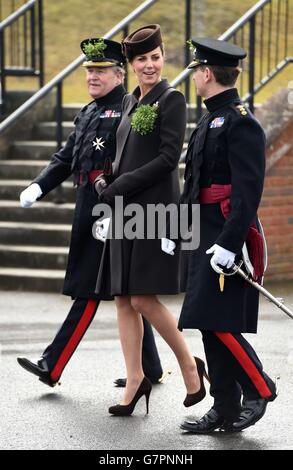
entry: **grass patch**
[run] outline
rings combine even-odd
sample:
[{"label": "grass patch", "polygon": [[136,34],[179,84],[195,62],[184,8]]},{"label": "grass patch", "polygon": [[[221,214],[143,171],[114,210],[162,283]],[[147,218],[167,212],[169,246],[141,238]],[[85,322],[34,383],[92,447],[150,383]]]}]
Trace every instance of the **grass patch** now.
[{"label": "grass patch", "polygon": [[[89,37],[94,37],[103,35],[141,3],[141,0],[113,0],[109,2],[102,0],[70,0],[70,2],[63,0],[44,0],[46,62],[45,66],[47,82],[57,74],[81,53],[79,46],[82,39]],[[147,23],[160,23],[162,28],[167,56],[167,62],[164,72],[164,76],[171,80],[182,70],[184,63],[184,54],[185,0],[159,0],[156,4],[130,25],[130,31]],[[194,0],[192,12],[192,36],[200,35],[218,37],[252,6],[256,3],[255,0],[243,0],[239,3],[225,0]],[[64,102],[88,102],[88,97],[85,84],[84,70],[79,69],[64,81]],[[287,87],[292,75],[292,67],[286,69],[257,95],[256,101],[262,102],[281,88]],[[276,40],[282,41],[282,31],[277,39],[275,32],[277,26],[273,23],[272,28],[273,33],[271,39],[273,49]],[[19,80],[9,80],[11,88],[19,88]],[[32,88],[32,80],[24,80],[24,88]],[[135,79],[131,73],[129,79],[131,90],[135,85]],[[260,61],[258,56],[256,65],[258,71],[260,67]],[[293,34],[291,33],[289,45],[293,42]],[[257,50],[260,55],[259,39],[258,37]],[[120,41],[122,35],[112,38]],[[244,80],[248,80],[244,70]],[[269,37],[266,30],[266,41]]]}]

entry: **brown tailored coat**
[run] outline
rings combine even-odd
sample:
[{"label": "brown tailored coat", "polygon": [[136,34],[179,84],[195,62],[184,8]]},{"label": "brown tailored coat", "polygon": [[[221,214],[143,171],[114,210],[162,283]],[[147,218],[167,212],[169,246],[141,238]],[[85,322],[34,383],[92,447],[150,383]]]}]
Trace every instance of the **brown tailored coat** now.
[{"label": "brown tailored coat", "polygon": [[[116,161],[114,165],[114,182],[106,188],[105,193],[111,194],[113,203],[114,196],[124,196],[124,204],[139,203],[145,210],[148,204],[178,204],[180,197],[178,163],[183,143],[186,123],[186,103],[182,94],[170,86],[166,80],[162,80],[139,102],[140,89],[136,88],[133,93],[125,96],[122,107],[122,119],[117,132],[117,142]],[[180,248],[176,248],[174,257],[161,251],[161,239],[117,239],[111,238],[106,241],[98,277],[96,291],[108,292],[113,295],[158,294],[175,294],[179,292],[179,266]],[[136,108],[142,105],[152,105],[158,102],[158,114],[153,131],[145,135],[141,135],[131,127],[131,120]],[[112,220],[116,217],[114,209]],[[124,223],[128,220],[124,216]]]}]

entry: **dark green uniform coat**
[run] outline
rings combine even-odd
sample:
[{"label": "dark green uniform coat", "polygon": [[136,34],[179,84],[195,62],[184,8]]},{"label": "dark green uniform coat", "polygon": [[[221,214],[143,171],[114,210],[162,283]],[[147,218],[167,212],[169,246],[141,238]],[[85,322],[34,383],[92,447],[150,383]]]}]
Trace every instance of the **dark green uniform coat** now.
[{"label": "dark green uniform coat", "polygon": [[223,216],[219,204],[205,204],[200,206],[200,247],[190,253],[187,290],[179,322],[179,329],[194,328],[204,330],[234,332],[256,332],[258,313],[258,292],[237,275],[225,279],[224,292],[219,291],[219,275],[214,272],[210,265],[211,256],[205,253],[214,243],[240,255],[250,225],[256,218],[263,187],[265,168],[265,138],[263,130],[252,114],[242,106],[236,89],[231,89],[205,100],[208,112],[199,123],[191,138],[186,159],[185,182],[182,203],[198,203],[199,189],[209,187],[213,184],[232,184],[231,205],[231,212],[227,220]]},{"label": "dark green uniform coat", "polygon": [[[117,150],[114,167],[115,180],[104,192],[113,196],[118,195],[123,196],[125,204],[136,203],[146,210],[147,204],[178,204],[180,195],[179,190],[179,184],[178,163],[183,143],[186,123],[186,109],[185,100],[182,94],[171,87],[166,80],[162,80],[139,102],[139,88],[124,98],[123,105],[122,119],[117,132]],[[129,240],[125,238],[107,240],[97,284],[97,292],[107,290],[113,295],[142,294],[176,294],[179,290],[179,248],[177,246],[174,257],[161,251],[161,239],[137,239]],[[152,105],[158,102],[158,112],[153,131],[143,136],[131,127],[132,116],[137,107],[148,104]]]}]

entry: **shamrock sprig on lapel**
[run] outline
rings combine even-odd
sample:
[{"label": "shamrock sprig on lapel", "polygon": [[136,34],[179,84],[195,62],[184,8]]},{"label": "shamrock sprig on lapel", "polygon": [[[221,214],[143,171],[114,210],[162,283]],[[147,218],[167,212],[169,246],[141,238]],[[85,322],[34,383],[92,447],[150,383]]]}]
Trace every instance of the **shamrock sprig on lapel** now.
[{"label": "shamrock sprig on lapel", "polygon": [[158,117],[158,111],[159,103],[157,102],[152,105],[142,105],[138,107],[132,116],[131,122],[131,126],[138,134],[145,135],[153,131],[157,117]]}]

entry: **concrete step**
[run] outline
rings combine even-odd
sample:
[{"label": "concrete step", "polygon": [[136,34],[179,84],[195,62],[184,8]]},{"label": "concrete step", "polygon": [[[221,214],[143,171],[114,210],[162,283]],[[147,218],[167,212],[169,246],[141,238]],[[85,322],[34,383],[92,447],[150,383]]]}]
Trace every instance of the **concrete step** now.
[{"label": "concrete step", "polygon": [[[197,119],[196,118],[196,107],[195,103],[187,103],[187,122],[191,123],[195,123]],[[206,111],[206,108],[203,104],[202,110],[203,108],[203,113],[207,112]]]},{"label": "concrete step", "polygon": [[[50,140],[55,141],[56,139],[56,132],[57,126],[56,122],[45,122],[37,125],[34,130],[33,137],[34,139],[39,140]],[[62,127],[62,133],[63,137],[62,137],[64,141],[68,139],[69,134],[74,130],[75,126],[74,126],[72,121],[64,121]]]},{"label": "concrete step", "polygon": [[194,104],[187,104],[187,122],[191,122],[195,123],[196,119],[196,105]]},{"label": "concrete step", "polygon": [[185,134],[185,142],[189,143],[187,142],[189,141],[192,134],[196,127],[196,124],[194,123],[187,123]]},{"label": "concrete step", "polygon": [[[86,103],[75,103],[71,104],[63,105],[63,120],[66,121],[73,121],[75,117],[78,113],[80,110]],[[196,108],[195,104],[187,104],[187,118],[188,122],[195,122],[196,118]],[[202,108],[205,109],[205,107]]]},{"label": "concrete step", "polygon": [[65,274],[63,270],[28,269],[16,267],[17,268],[0,268],[0,284],[2,290],[16,290],[27,291],[50,292],[61,292]]},{"label": "concrete step", "polygon": [[65,270],[67,262],[68,253],[69,249],[64,247],[34,246],[12,245],[0,245],[0,267],[22,267],[32,269],[50,269]]},{"label": "concrete step", "polygon": [[4,245],[8,243],[11,245],[22,245],[29,240],[30,245],[43,246],[54,246],[65,247],[69,246],[71,229],[71,225],[63,224],[34,223],[30,222],[22,222],[0,221],[0,244]]},{"label": "concrete step", "polygon": [[30,181],[36,177],[40,173],[42,169],[46,167],[50,160],[21,160],[7,159],[5,160],[0,160],[0,179],[11,179],[16,180],[14,179],[28,180]]},{"label": "concrete step", "polygon": [[[19,196],[22,191],[31,183],[31,180],[0,180],[0,200],[19,200]],[[74,203],[76,194],[71,181],[70,183],[69,181],[62,184],[62,189],[65,201],[67,202]],[[45,198],[45,202],[54,202],[57,195],[55,190],[49,193]]]},{"label": "concrete step", "polygon": [[[6,90],[5,97],[5,109],[6,117],[19,107],[30,98],[34,95],[33,94],[37,91],[37,89],[35,90]],[[0,120],[1,121],[2,120],[2,116],[1,115]]]},{"label": "concrete step", "polygon": [[[42,141],[56,141],[56,130],[57,126],[56,122],[44,122],[39,124],[35,128],[32,136],[33,140]],[[64,141],[66,141],[70,133],[74,130],[75,126],[74,127],[73,121],[63,121],[62,132],[62,137]],[[185,141],[188,142],[190,138],[192,133],[196,126],[195,121],[192,121],[187,123],[185,135]]]},{"label": "concrete step", "polygon": [[71,224],[73,219],[74,204],[69,203],[63,204],[55,204],[51,202],[38,202],[29,208],[21,208],[18,201],[0,201],[0,220],[5,221],[9,221],[32,222],[56,224],[60,223],[67,224]]},{"label": "concrete step", "polygon": [[[40,141],[25,140],[27,141],[16,141],[11,145],[10,150],[10,157],[13,159],[20,159],[29,160],[33,159],[38,160],[50,160],[52,155],[56,152],[56,143],[53,141],[44,141],[38,140]],[[64,142],[61,144],[63,145],[66,143]]]}]

